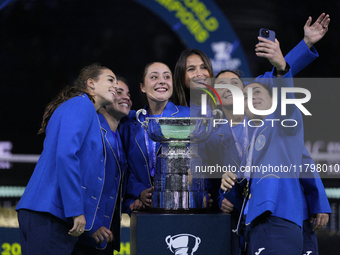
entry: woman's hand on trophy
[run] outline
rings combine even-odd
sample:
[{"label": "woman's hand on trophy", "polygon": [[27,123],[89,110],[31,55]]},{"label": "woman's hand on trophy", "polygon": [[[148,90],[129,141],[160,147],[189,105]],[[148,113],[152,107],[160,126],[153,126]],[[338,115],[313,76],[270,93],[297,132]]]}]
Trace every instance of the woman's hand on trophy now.
[{"label": "woman's hand on trophy", "polygon": [[145,208],[145,206],[141,200],[140,199],[136,199],[129,207],[131,211],[136,211],[141,210]]},{"label": "woman's hand on trophy", "polygon": [[154,189],[154,187],[150,187],[152,188],[148,188],[144,190],[140,193],[140,197],[139,195],[141,201],[142,201],[145,206],[150,207],[152,203],[152,192]]},{"label": "woman's hand on trophy", "polygon": [[[212,200],[211,195],[212,194],[208,193],[206,198],[206,196],[204,196],[203,201],[203,207],[206,208],[211,208],[213,204],[213,198]],[[207,198],[208,200],[208,205],[207,202]]]},{"label": "woman's hand on trophy", "polygon": [[226,192],[230,190],[235,184],[236,178],[237,180],[237,175],[231,172],[226,172],[222,175],[221,184],[221,189],[225,191]]},{"label": "woman's hand on trophy", "polygon": [[208,204],[209,208],[211,208],[213,204],[213,198],[212,200],[211,195],[212,194],[208,193]]},{"label": "woman's hand on trophy", "polygon": [[221,208],[220,208],[222,212],[230,214],[233,210],[234,208],[233,204],[228,200],[225,197],[222,201],[221,206]]}]

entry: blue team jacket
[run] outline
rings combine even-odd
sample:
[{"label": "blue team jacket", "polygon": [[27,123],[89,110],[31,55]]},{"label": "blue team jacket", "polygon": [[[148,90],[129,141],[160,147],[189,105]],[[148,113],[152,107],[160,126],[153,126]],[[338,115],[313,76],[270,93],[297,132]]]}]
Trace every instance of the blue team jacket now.
[{"label": "blue team jacket", "polygon": [[[285,58],[286,62],[290,64],[290,69],[293,77],[297,74],[317,58],[319,55],[314,46],[313,46],[309,49],[303,39],[285,56]],[[271,77],[271,76],[274,72],[274,67],[271,72],[267,72],[263,75],[258,76],[257,78],[267,77]]]},{"label": "blue team jacket", "polygon": [[[99,113],[98,115],[103,133],[105,151],[106,155],[105,174],[103,189],[93,227],[90,231],[83,232],[85,233],[79,237],[79,242],[84,244],[102,249],[106,247],[106,240],[102,243],[98,244],[90,236],[102,226],[104,226],[109,230],[111,226],[111,231],[113,231],[115,243],[114,248],[119,251],[120,247],[120,234],[121,210],[122,206],[121,205],[124,196],[126,184],[126,179],[127,163],[120,136],[118,130],[116,133],[117,141],[115,139],[108,123],[103,115]],[[117,143],[118,141],[118,149],[117,147]]]},{"label": "blue team jacket", "polygon": [[[237,166],[242,162],[239,158],[233,138],[229,127],[225,127],[228,125],[219,125],[216,131],[206,143],[207,149],[208,154],[215,152],[214,160],[217,160],[219,164],[226,165]],[[290,68],[292,76],[294,76],[303,69],[307,66],[319,56],[314,46],[309,49],[303,39],[299,44],[294,47],[285,57],[286,62],[290,64]],[[220,187],[220,182],[213,180],[209,180],[210,184],[209,185],[211,192],[217,194],[217,199],[218,208],[221,208],[221,204],[224,197],[215,189],[219,190],[216,186]],[[274,67],[271,72],[267,72],[263,75],[258,76],[256,80],[260,82],[262,78],[269,78],[273,77],[274,71]],[[230,200],[235,202],[236,209],[241,209],[237,208],[243,204],[239,200],[234,199],[236,195],[230,197]],[[218,146],[222,151],[218,152]]]},{"label": "blue team jacket", "polygon": [[[283,218],[293,222],[302,227],[302,222],[314,213],[329,213],[331,212],[324,188],[318,173],[314,173],[308,172],[304,174],[290,170],[289,174],[280,172],[264,174],[253,173],[250,185],[250,192],[246,220],[246,225],[265,212],[270,212],[275,216]],[[302,117],[300,112],[297,108],[289,107],[290,114],[284,118],[294,119],[300,124],[293,128],[284,128],[278,124],[273,129],[271,122],[267,122],[257,131],[256,138],[257,147],[255,146],[252,166],[287,166],[291,169],[297,168],[307,162],[309,163],[313,162],[304,146]],[[227,197],[239,209],[242,190],[238,190],[234,188]],[[266,119],[284,119],[280,114],[280,103],[278,103],[278,108],[276,112],[268,116]],[[275,83],[282,84],[277,87],[289,86],[293,86],[292,82],[288,82],[283,79],[275,79]],[[230,156],[228,161],[232,164],[232,159],[238,157],[236,152],[234,157]],[[291,71],[285,76],[287,77],[291,76]],[[235,152],[231,144],[230,148]],[[280,100],[280,92],[278,97]],[[229,152],[230,155],[234,154]]]},{"label": "blue team jacket", "polygon": [[315,164],[314,160],[311,157],[306,148],[305,147],[303,151],[302,166],[303,166],[302,171],[300,175],[300,179],[301,185],[304,191],[306,202],[304,210],[304,215],[306,219],[315,214],[320,213],[331,213],[331,209],[322,181],[318,172],[316,171],[309,171],[311,166]]},{"label": "blue team jacket", "polygon": [[16,210],[25,209],[41,212],[47,212],[73,225],[73,216],[85,215],[86,223],[85,230],[91,230],[94,222],[103,187],[105,175],[105,163],[106,157],[103,146],[103,137],[101,131],[97,113],[93,104],[86,94],[72,98],[62,104],[55,110],[50,119],[46,129],[46,136],[44,142],[44,147],[34,171],[22,197],[19,202]]},{"label": "blue team jacket", "polygon": [[[306,216],[306,201],[310,202],[309,206],[311,211],[326,210],[321,212],[330,212],[327,200],[317,204],[319,202],[317,194],[324,194],[323,198],[325,198],[324,188],[320,184],[321,180],[317,179],[313,180],[305,178],[296,168],[303,164],[305,148],[304,143],[302,117],[300,110],[294,105],[287,105],[287,116],[281,116],[280,91],[280,87],[293,87],[292,79],[273,79],[274,86],[278,87],[278,106],[276,111],[264,119],[294,119],[298,124],[294,127],[284,127],[277,122],[273,127],[271,122],[264,122],[263,126],[258,128],[256,135],[253,158],[253,166],[281,167],[287,167],[285,172],[280,167],[278,172],[259,173],[257,172],[251,174],[250,189],[248,209],[246,213],[246,225],[265,212],[269,212],[273,215],[293,222],[302,228],[303,222],[309,216]],[[284,77],[291,78],[291,71]],[[290,94],[288,98],[294,98],[294,95]]]},{"label": "blue team jacket", "polygon": [[[144,128],[142,128],[140,123],[135,118],[128,121],[120,127],[123,143],[127,157],[128,165],[128,170],[129,174],[127,188],[127,199],[130,198],[129,200],[130,204],[139,197],[140,193],[144,190],[151,187],[152,185],[149,172],[149,160],[146,147],[145,138],[145,132]],[[163,111],[162,116],[165,117],[190,117],[190,108],[183,106],[177,106],[169,101]],[[140,113],[139,117],[141,121],[145,121],[145,116]],[[156,146],[156,151],[159,151],[160,145],[158,142]],[[126,210],[129,214],[128,206],[126,206]]]}]

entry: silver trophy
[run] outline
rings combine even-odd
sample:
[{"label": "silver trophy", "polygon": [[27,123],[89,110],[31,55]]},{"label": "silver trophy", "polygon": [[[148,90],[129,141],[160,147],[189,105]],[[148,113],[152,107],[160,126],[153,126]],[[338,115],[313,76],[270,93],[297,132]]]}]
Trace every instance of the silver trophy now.
[{"label": "silver trophy", "polygon": [[145,129],[151,139],[161,144],[161,153],[157,156],[156,163],[156,172],[154,176],[154,189],[152,199],[152,210],[179,212],[190,212],[199,210],[203,211],[208,208],[208,198],[206,188],[204,173],[194,171],[196,167],[202,165],[201,157],[197,154],[201,143],[207,139],[212,131],[213,123],[213,118],[207,117],[146,117],[144,122],[139,121],[139,113],[146,115],[146,110],[142,109],[136,112],[137,119]]}]

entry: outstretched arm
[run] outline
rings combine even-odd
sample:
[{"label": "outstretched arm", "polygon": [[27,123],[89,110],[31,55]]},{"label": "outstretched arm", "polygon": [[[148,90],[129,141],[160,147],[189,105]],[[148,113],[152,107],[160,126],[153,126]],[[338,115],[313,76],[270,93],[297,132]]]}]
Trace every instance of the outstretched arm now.
[{"label": "outstretched arm", "polygon": [[[294,76],[307,66],[319,56],[316,50],[313,45],[322,39],[328,30],[330,19],[328,14],[322,13],[315,22],[311,26],[312,18],[310,17],[308,18],[304,27],[304,37],[302,41],[296,46],[285,56],[285,60],[290,64],[290,68],[293,76]],[[282,54],[279,45],[274,45],[275,43],[270,41],[266,39],[259,38],[259,42],[256,46],[255,50],[257,56],[262,57],[266,57],[273,64],[274,68],[272,72],[268,72],[262,75],[257,78],[269,77],[274,73],[275,69],[279,71],[284,70],[285,63],[282,59]]]},{"label": "outstretched arm", "polygon": [[312,16],[308,18],[304,27],[304,39],[303,39],[307,45],[309,49],[316,43],[323,38],[326,33],[328,30],[329,22],[330,24],[330,19],[328,14],[322,13],[315,22],[311,25],[312,20]]}]

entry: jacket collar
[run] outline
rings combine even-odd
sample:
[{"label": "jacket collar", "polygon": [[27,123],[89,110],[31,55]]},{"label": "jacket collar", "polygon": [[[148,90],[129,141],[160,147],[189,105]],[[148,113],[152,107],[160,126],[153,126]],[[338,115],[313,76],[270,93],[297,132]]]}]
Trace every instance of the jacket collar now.
[{"label": "jacket collar", "polygon": [[[121,173],[120,166],[120,162],[122,160],[118,157],[119,153],[118,154],[116,142],[114,138],[111,130],[110,127],[105,118],[101,113],[98,113],[98,117],[100,121],[101,128],[104,132],[104,136],[109,145],[117,164],[120,171]],[[118,133],[116,133],[117,137],[117,141],[119,142]],[[120,149],[122,147],[120,146],[118,143],[118,145]],[[118,129],[117,130],[118,132]]]},{"label": "jacket collar", "polygon": [[[174,104],[172,102],[168,101],[162,113],[162,116],[165,117],[175,117],[173,116],[180,112],[179,111],[178,107]],[[139,118],[141,121],[145,121],[145,118],[146,116],[140,113]],[[148,111],[149,110],[147,106],[144,106],[144,109]]]}]

